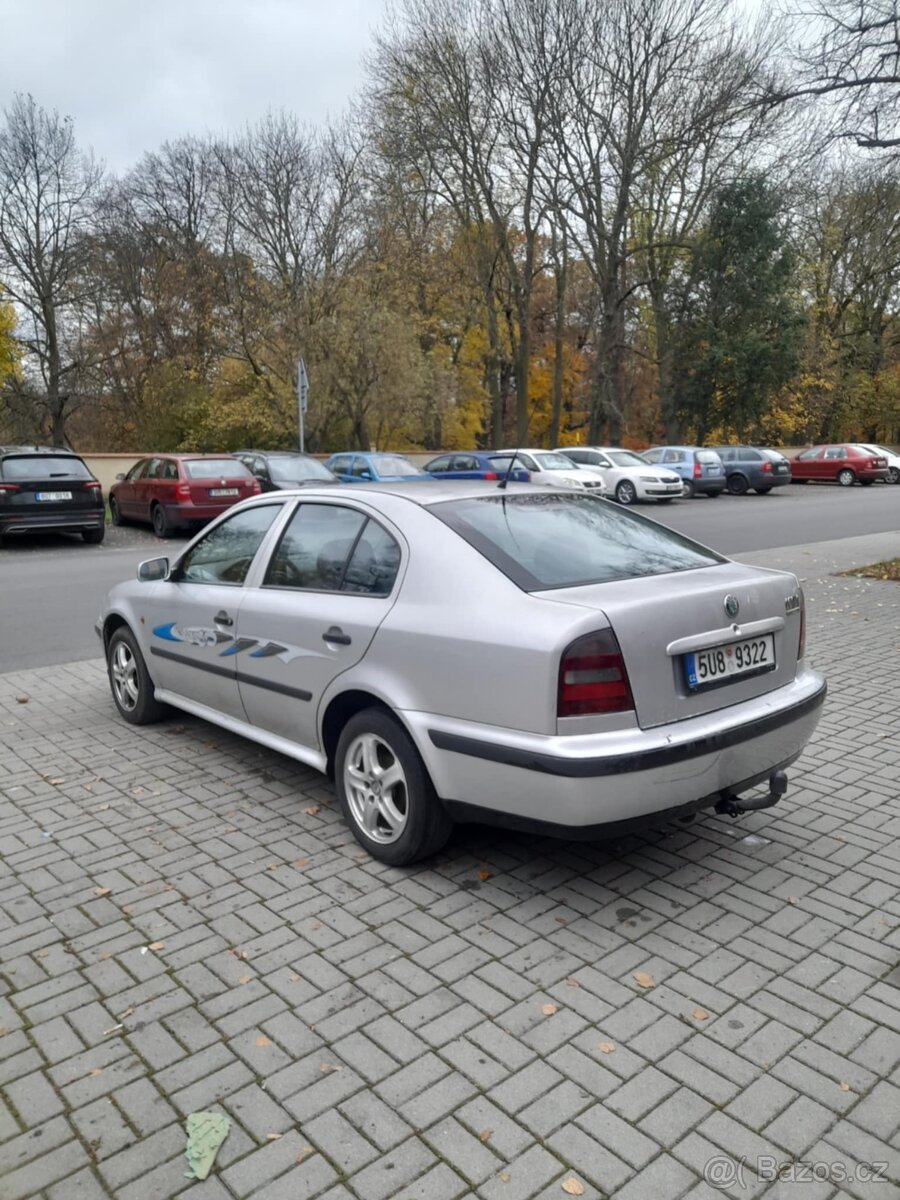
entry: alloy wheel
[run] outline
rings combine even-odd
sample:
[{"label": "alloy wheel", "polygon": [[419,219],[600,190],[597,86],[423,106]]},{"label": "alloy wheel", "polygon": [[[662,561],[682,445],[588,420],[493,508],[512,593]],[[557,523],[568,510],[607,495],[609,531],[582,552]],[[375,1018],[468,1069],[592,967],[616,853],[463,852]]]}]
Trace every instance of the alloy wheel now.
[{"label": "alloy wheel", "polygon": [[349,807],[354,820],[366,837],[381,844],[389,844],[398,840],[406,827],[409,815],[408,794],[406,777],[399,759],[389,744],[382,738],[372,733],[363,733],[354,738],[349,747],[344,762],[344,786]]},{"label": "alloy wheel", "polygon": [[627,506],[633,503],[636,498],[636,490],[634,485],[630,481],[624,480],[617,485],[615,493],[617,500],[622,504]]},{"label": "alloy wheel", "polygon": [[855,475],[853,471],[848,468],[845,468],[840,471],[837,476],[837,480],[840,485],[844,487],[849,487],[853,485],[855,481]]},{"label": "alloy wheel", "polygon": [[121,707],[128,711],[133,710],[138,703],[140,687],[137,662],[129,646],[123,641],[118,641],[113,651],[110,664],[111,678],[116,697]]}]

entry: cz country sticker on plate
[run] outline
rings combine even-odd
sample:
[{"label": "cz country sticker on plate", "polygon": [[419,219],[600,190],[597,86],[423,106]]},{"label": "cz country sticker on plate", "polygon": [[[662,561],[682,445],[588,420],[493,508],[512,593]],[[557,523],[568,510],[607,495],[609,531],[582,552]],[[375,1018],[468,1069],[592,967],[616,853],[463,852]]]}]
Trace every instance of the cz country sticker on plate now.
[{"label": "cz country sticker on plate", "polygon": [[683,660],[687,685],[693,691],[738,677],[772,670],[776,667],[774,635],[766,634],[752,638],[687,654]]}]

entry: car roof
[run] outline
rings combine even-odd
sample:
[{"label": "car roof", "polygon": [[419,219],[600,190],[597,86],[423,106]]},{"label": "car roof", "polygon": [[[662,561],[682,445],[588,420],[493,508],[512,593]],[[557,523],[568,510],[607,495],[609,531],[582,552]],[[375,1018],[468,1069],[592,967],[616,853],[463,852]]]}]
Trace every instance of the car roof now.
[{"label": "car roof", "polygon": [[[308,501],[320,495],[322,499],[334,503],[336,499],[388,496],[404,499],[423,507],[446,500],[484,497],[501,491],[496,481],[469,480],[444,480],[439,476],[430,476],[419,482],[374,482],[364,481],[352,484],[336,484],[308,485],[302,488],[282,489],[275,498],[271,493],[254,498],[254,502],[270,503],[275,499],[279,501],[295,496]],[[510,482],[506,490],[507,494],[535,495],[535,488],[529,484]],[[556,491],[571,498],[574,493],[570,488],[540,488],[541,495]]]},{"label": "car roof", "polygon": [[225,458],[234,458],[234,453],[225,451],[216,453],[167,452],[160,451],[141,456],[141,461],[157,458],[165,458],[183,461],[206,460],[219,460]]},{"label": "car roof", "polygon": [[[288,450],[280,450],[272,451],[266,450],[241,449],[226,453],[233,455],[246,454],[251,454],[266,458],[280,457],[291,458],[303,458],[305,459],[314,458],[316,457],[304,452]],[[221,457],[221,455],[217,455],[216,457]]]},{"label": "car roof", "polygon": [[75,451],[62,447],[30,445],[8,445],[0,447],[0,454],[7,455],[31,455],[44,454],[48,455],[80,457]]}]

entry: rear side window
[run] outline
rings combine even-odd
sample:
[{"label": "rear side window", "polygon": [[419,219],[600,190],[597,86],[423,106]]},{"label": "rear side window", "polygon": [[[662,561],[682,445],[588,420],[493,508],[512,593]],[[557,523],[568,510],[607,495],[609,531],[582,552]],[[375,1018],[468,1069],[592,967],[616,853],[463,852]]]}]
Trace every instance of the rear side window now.
[{"label": "rear side window", "polygon": [[493,495],[429,505],[429,511],[445,522],[523,590],[530,591],[657,575],[709,566],[725,560],[685,538],[638,515],[589,496],[575,494],[571,496],[553,492],[546,495]]},{"label": "rear side window", "polygon": [[304,504],[296,511],[274,553],[265,577],[263,585],[308,590],[387,595],[393,587],[400,561],[400,547],[387,531],[358,511],[341,506]]},{"label": "rear side window", "polygon": [[0,461],[0,475],[7,480],[24,480],[65,478],[83,480],[93,479],[92,475],[82,460],[73,456],[30,455],[10,457]]},{"label": "rear side window", "polygon": [[188,478],[194,480],[228,477],[248,477],[250,473],[244,464],[233,458],[224,458],[222,459],[198,460],[188,460],[183,463]]}]

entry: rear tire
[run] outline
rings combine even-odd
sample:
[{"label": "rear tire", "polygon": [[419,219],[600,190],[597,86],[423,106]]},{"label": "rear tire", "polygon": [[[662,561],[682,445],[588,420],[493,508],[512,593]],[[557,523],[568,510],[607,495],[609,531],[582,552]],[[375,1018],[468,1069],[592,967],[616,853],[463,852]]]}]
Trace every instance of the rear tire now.
[{"label": "rear tire", "polygon": [[708,492],[707,494],[710,499],[714,499],[719,497],[724,489],[719,489],[721,490],[716,490]]},{"label": "rear tire", "polygon": [[690,481],[686,480],[682,482],[682,494],[683,498],[688,499],[695,497],[695,489],[693,483]]},{"label": "rear tire", "polygon": [[120,626],[111,635],[107,649],[107,670],[114,702],[121,716],[129,723],[137,725],[151,724],[160,721],[167,713],[167,707],[155,700],[153,683],[134,635],[127,626]]},{"label": "rear tire", "polygon": [[628,480],[621,480],[616,487],[615,492],[615,498],[622,505],[627,506],[635,503],[637,496],[637,492],[634,484]]},{"label": "rear tire", "polygon": [[165,512],[161,505],[155,504],[151,511],[151,520],[153,531],[158,538],[166,538],[170,536],[172,532],[172,528]]},{"label": "rear tire", "polygon": [[383,709],[373,707],[362,711],[350,718],[341,733],[335,754],[335,786],[344,817],[357,841],[375,859],[394,866],[405,866],[432,855],[446,843],[453,825],[436,794],[424,764],[411,738],[395,718]]},{"label": "rear tire", "polygon": [[749,482],[746,476],[739,473],[735,473],[728,477],[727,484],[727,488],[730,494],[735,495],[744,495],[749,489]]},{"label": "rear tire", "polygon": [[755,490],[757,495],[767,495],[773,489],[770,487],[757,487]]},{"label": "rear tire", "polygon": [[886,483],[895,485],[900,483],[900,469],[892,466],[888,468]]},{"label": "rear tire", "polygon": [[838,472],[836,478],[839,485],[843,487],[851,487],[856,481],[855,473],[850,468],[844,468]]},{"label": "rear tire", "polygon": [[94,529],[86,529],[82,531],[82,536],[85,543],[90,544],[99,544],[103,542],[105,535],[105,525]]},{"label": "rear tire", "polygon": [[875,480],[869,479],[864,480],[859,480],[861,486],[866,487],[870,487]]}]

